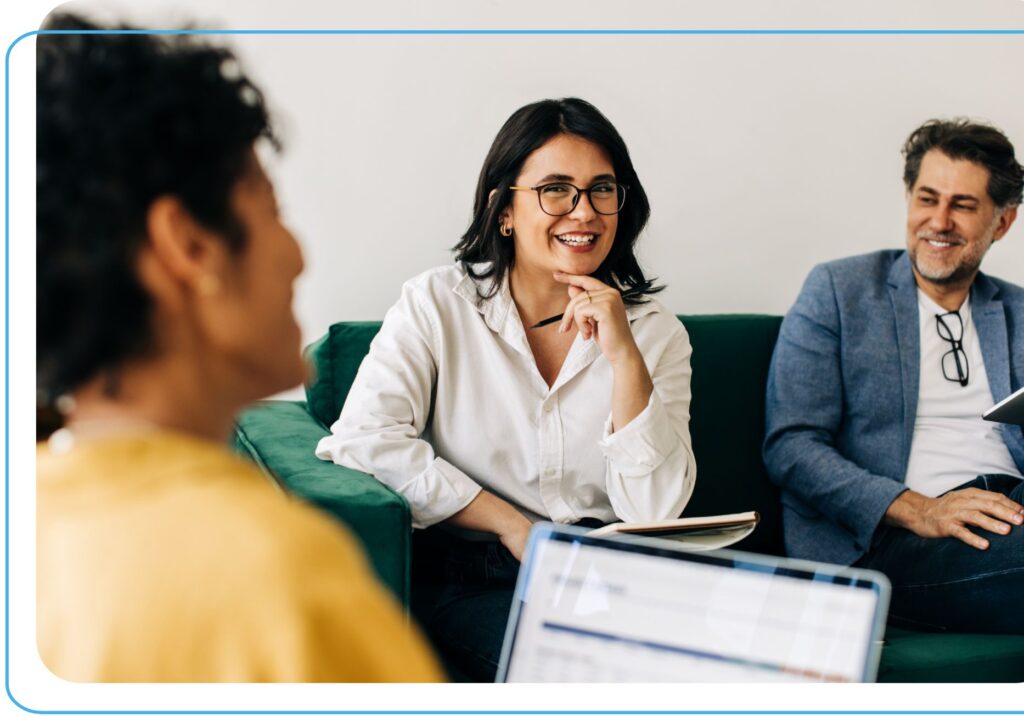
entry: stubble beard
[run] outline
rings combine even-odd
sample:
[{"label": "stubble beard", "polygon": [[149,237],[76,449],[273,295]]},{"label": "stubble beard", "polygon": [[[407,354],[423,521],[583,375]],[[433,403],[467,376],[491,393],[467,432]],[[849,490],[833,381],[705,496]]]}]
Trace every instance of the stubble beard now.
[{"label": "stubble beard", "polygon": [[[993,239],[999,224],[1000,214],[997,212],[990,227],[977,242],[966,244],[962,236],[954,232],[934,232],[926,229],[918,231],[915,235],[916,240],[909,251],[911,262],[919,275],[933,284],[943,286],[955,285],[971,279],[978,271],[985,255],[993,243]],[[953,265],[943,264],[931,266],[918,260],[917,241],[929,239],[940,241],[952,241],[964,244],[967,248]]]}]

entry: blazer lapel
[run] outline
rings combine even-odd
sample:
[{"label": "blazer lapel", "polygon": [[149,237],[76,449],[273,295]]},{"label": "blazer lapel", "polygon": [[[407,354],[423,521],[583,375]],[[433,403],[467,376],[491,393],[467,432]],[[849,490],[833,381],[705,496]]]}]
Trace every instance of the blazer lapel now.
[{"label": "blazer lapel", "polygon": [[[971,293],[972,315],[985,364],[985,370],[994,404],[1006,398],[1012,391],[1010,376],[1010,354],[1004,303],[997,299],[999,291],[998,286],[980,272],[974,282]],[[999,426],[1004,441],[1019,467],[1024,461],[1024,442],[1020,428],[1006,424]]]},{"label": "blazer lapel", "polygon": [[918,305],[917,290],[908,256],[905,252],[892,266],[888,278],[888,286],[895,320],[903,396],[903,458],[902,463],[905,469],[909,457],[913,434],[919,392],[920,370],[920,322]]},{"label": "blazer lapel", "polygon": [[1002,301],[994,299],[999,288],[983,274],[979,273],[971,289],[971,312],[984,360],[985,370],[994,402],[998,402],[1010,394],[1010,372],[1008,339],[1005,315]]}]

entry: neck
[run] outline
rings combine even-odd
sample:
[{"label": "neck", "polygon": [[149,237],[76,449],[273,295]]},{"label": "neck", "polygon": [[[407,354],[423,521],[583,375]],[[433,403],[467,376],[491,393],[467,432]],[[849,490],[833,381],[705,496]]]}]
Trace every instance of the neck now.
[{"label": "neck", "polygon": [[123,366],[116,375],[115,384],[105,375],[97,376],[74,392],[75,407],[68,421],[68,427],[73,430],[77,427],[84,431],[93,428],[103,431],[107,425],[112,432],[145,426],[169,429],[220,442],[225,441],[230,434],[235,413],[244,402],[233,399],[203,367],[180,356],[162,356]]},{"label": "neck", "polygon": [[516,264],[510,269],[509,280],[510,292],[524,324],[529,325],[549,317],[563,312],[569,301],[568,288],[566,284],[556,281],[551,273],[546,271],[531,271]]},{"label": "neck", "polygon": [[916,284],[926,296],[947,311],[958,311],[969,295],[976,273],[962,281],[946,284],[937,284],[925,278],[919,274],[916,268],[913,268]]}]

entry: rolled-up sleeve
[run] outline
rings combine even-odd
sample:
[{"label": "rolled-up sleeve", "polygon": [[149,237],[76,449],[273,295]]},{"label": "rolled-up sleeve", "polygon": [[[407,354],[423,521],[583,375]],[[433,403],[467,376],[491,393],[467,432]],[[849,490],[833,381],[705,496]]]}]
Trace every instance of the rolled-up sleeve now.
[{"label": "rolled-up sleeve", "polygon": [[360,367],[339,418],[331,427],[331,434],[317,443],[316,454],[319,458],[371,474],[403,496],[409,503],[414,527],[423,528],[444,520],[467,506],[482,488],[465,473],[436,455],[430,443],[421,438],[430,415],[432,395],[437,373],[437,337],[440,332],[439,320],[429,305],[417,296],[415,287],[407,284],[398,303],[391,308]]},{"label": "rolled-up sleeve", "polygon": [[690,361],[692,350],[687,333],[681,324],[673,317],[677,327],[668,345],[651,372],[654,389],[644,410],[620,430],[613,432],[611,415],[606,422],[604,434],[598,444],[606,459],[606,487],[610,502],[617,517],[626,522],[648,521],[674,518],[680,515],[693,492],[696,476],[696,468],[689,430],[692,371]]}]

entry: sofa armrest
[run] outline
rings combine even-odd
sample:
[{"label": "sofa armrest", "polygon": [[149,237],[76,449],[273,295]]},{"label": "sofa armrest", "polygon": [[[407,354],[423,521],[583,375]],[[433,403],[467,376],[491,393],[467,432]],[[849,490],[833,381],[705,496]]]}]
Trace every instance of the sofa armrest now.
[{"label": "sofa armrest", "polygon": [[359,539],[379,576],[404,605],[408,605],[411,538],[411,516],[406,500],[369,475],[321,460],[314,455],[316,443],[330,432],[308,412],[305,402],[283,401],[264,401],[241,413],[235,422],[234,449],[254,462],[288,492],[297,495],[344,523]]}]

